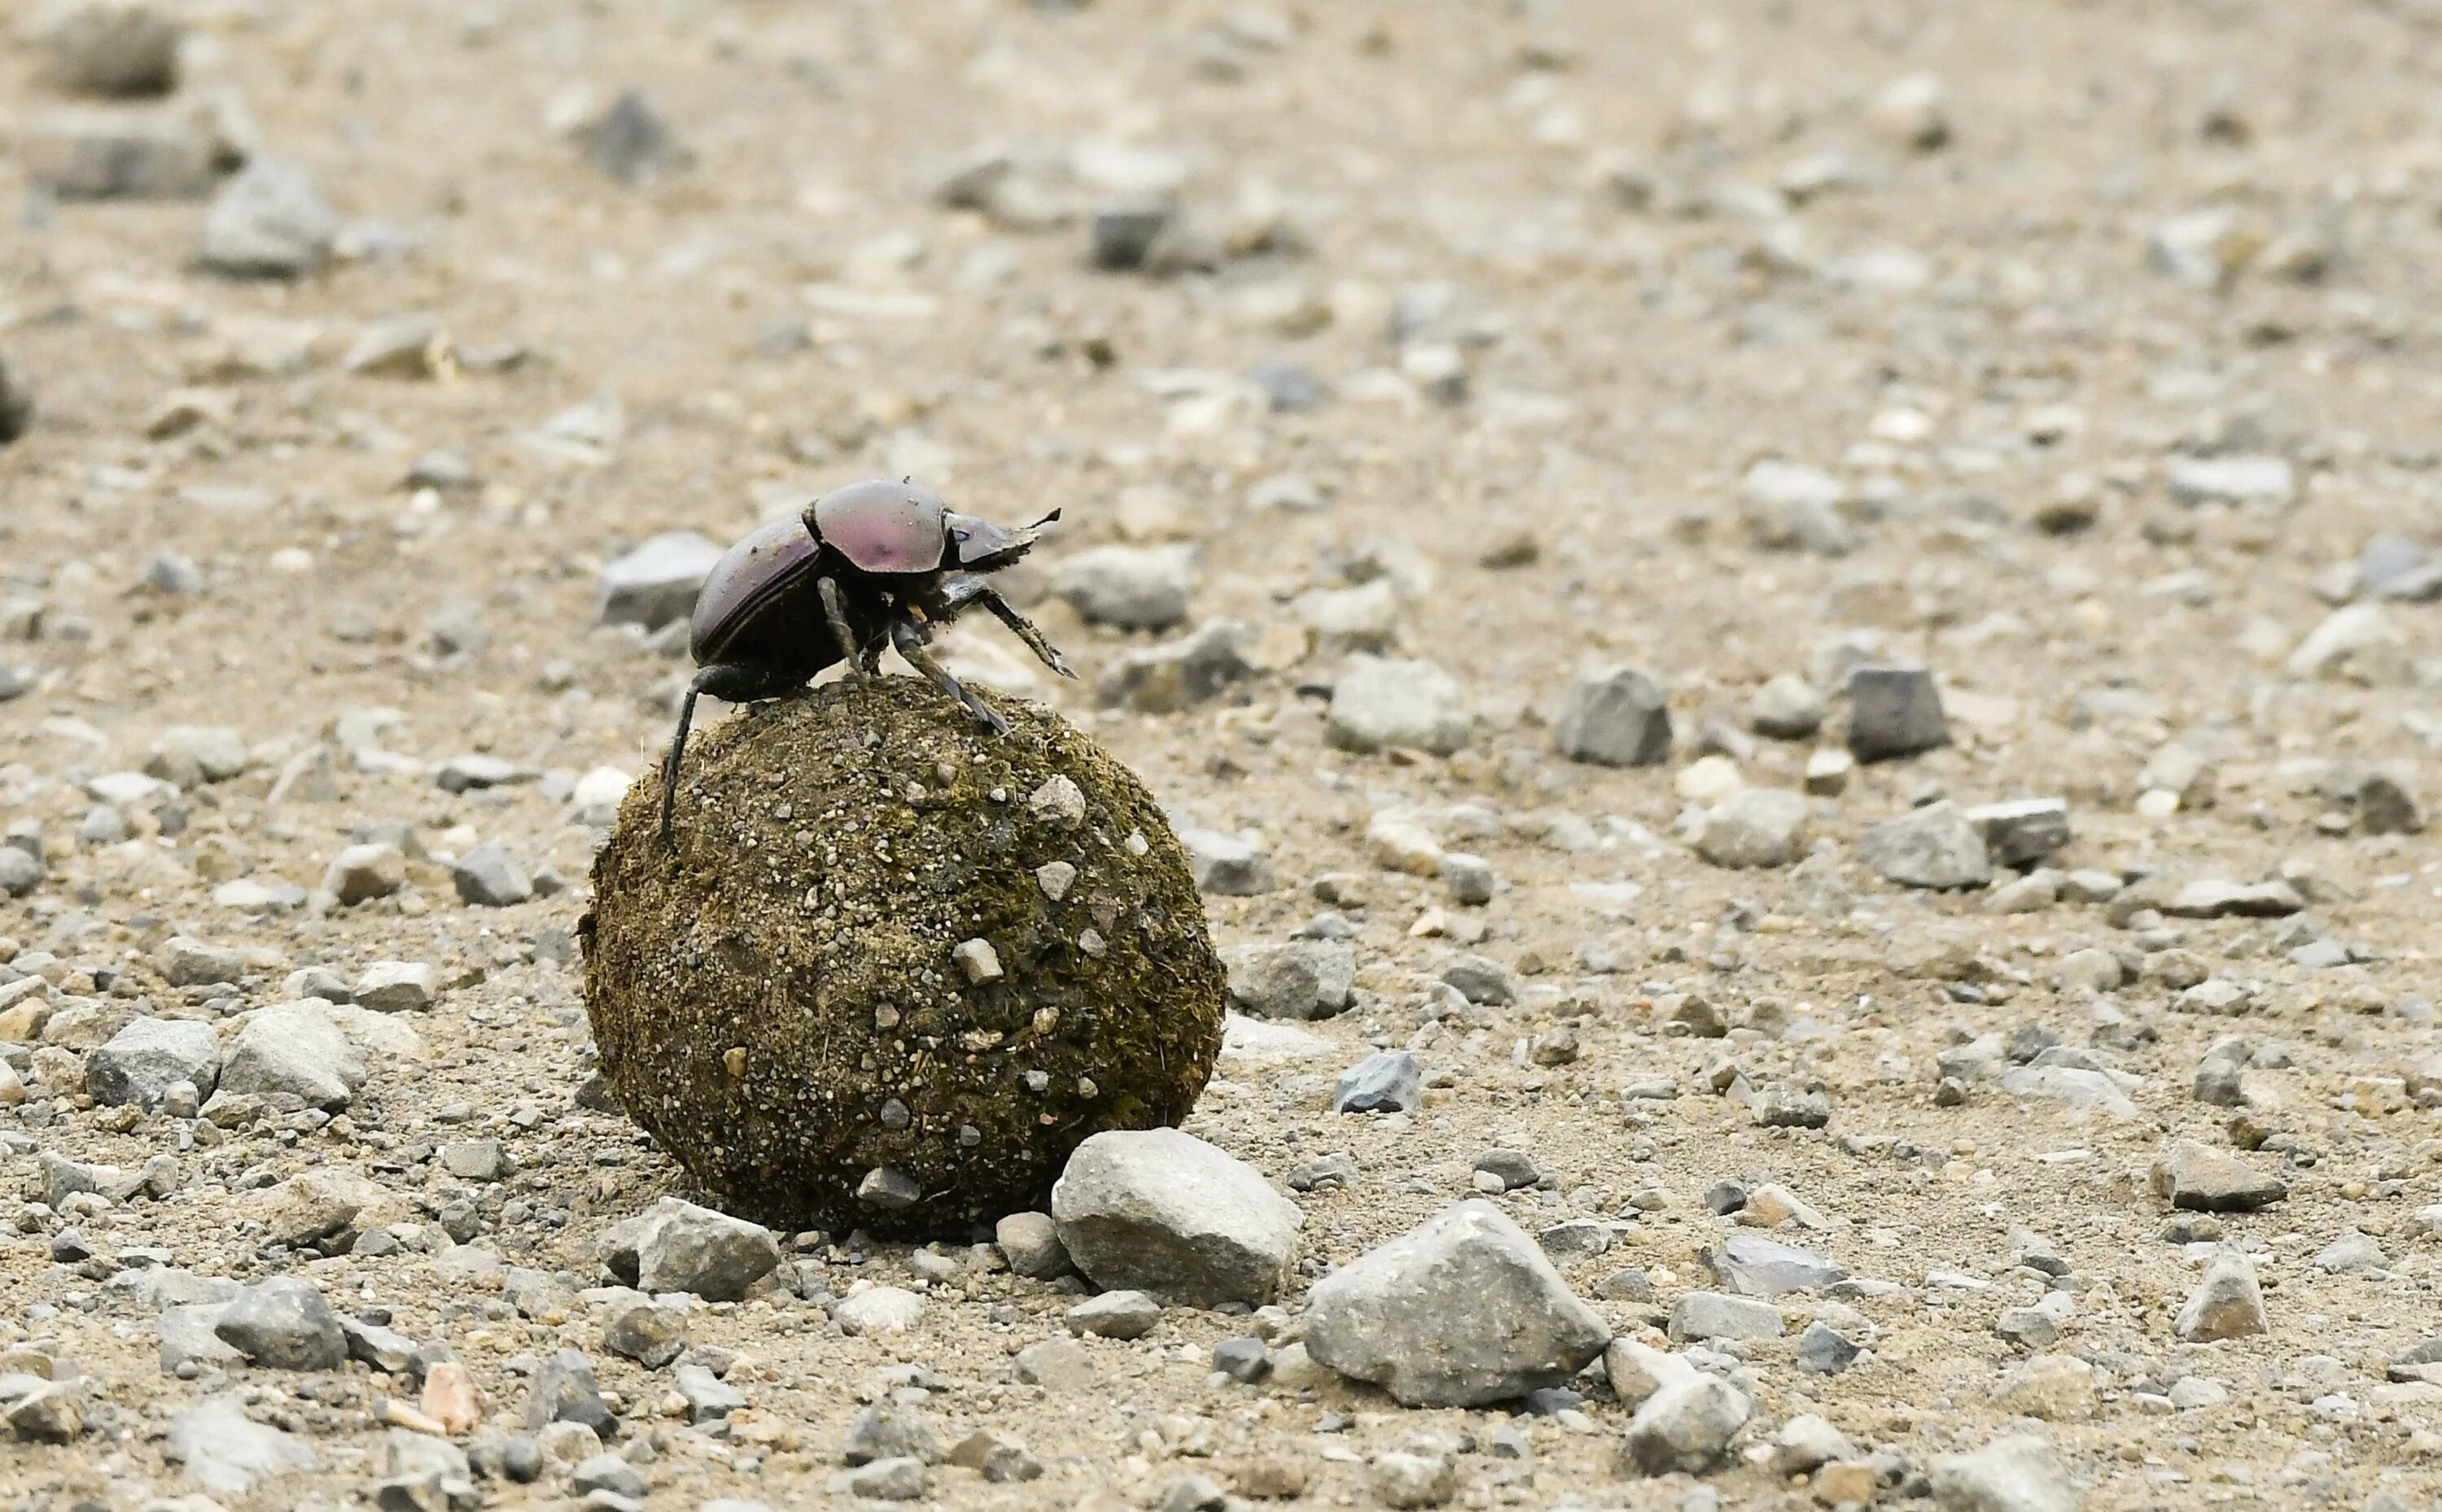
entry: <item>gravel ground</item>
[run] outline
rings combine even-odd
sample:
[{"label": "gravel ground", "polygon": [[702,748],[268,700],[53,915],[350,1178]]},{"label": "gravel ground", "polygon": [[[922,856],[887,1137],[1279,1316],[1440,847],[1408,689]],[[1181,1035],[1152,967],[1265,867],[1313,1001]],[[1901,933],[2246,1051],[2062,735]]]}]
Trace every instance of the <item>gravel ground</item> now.
[{"label": "gravel ground", "polygon": [[[26,9],[0,59],[0,1491],[23,1509],[760,1503],[1198,1509],[1236,1502],[1558,1508],[1915,1504],[1964,1512],[2247,1505],[2408,1509],[2442,1489],[2435,1020],[2426,962],[2438,883],[2418,795],[2442,732],[2433,269],[2442,260],[2434,9],[2425,3],[1902,4],[872,4],[82,0]],[[1061,685],[989,622],[943,637],[965,676],[1055,705],[1146,778],[1192,847],[1243,1015],[1186,1134],[1109,1155],[1056,1212],[921,1248],[723,1224],[594,1082],[574,941],[593,847],[666,740],[686,672],[679,616],[712,550],[829,486],[910,473],[996,520],[1066,510],[1062,537],[1004,580],[1084,675]],[[1169,1173],[1207,1198],[1114,1244],[1091,1203]]]}]

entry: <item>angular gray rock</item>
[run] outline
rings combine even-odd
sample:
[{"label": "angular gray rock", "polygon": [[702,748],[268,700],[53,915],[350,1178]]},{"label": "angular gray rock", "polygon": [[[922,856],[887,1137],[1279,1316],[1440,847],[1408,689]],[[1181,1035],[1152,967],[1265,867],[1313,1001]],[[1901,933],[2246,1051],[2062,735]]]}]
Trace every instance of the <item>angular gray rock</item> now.
[{"label": "angular gray rock", "polygon": [[1144,1292],[1134,1290],[1107,1291],[1067,1310],[1064,1321],[1072,1335],[1131,1339],[1141,1338],[1157,1325],[1161,1310],[1159,1303]]},{"label": "angular gray rock", "polygon": [[365,844],[347,847],[337,853],[326,868],[321,888],[331,894],[345,907],[396,893],[407,882],[406,857],[396,847],[385,844]]},{"label": "angular gray rock", "polygon": [[1209,896],[1256,896],[1277,890],[1280,884],[1270,854],[1233,833],[1184,826],[1176,831],[1189,855],[1193,874],[1199,892]]},{"label": "angular gray rock", "polygon": [[218,1090],[225,1094],[296,1095],[314,1107],[344,1107],[368,1078],[366,1058],[337,1024],[327,1004],[310,999],[268,1007],[254,1013],[229,1043],[218,1077]]},{"label": "angular gray rock", "polygon": [[1296,1252],[1303,1217],[1296,1206],[1274,1191],[1256,1169],[1179,1130],[1158,1129],[1097,1133],[1079,1145],[1052,1190],[1051,1214],[1073,1265],[1104,1289],[1139,1289],[1181,1304],[1207,1307],[1233,1302],[1262,1306],[1275,1299]]},{"label": "angular gray rock", "polygon": [[772,1232],[761,1226],[673,1197],[663,1197],[647,1211],[613,1227],[605,1236],[605,1257],[612,1272],[650,1295],[682,1290],[714,1301],[736,1301],[780,1262],[780,1248]]},{"label": "angular gray rock", "polygon": [[609,108],[575,133],[575,141],[582,158],[607,176],[628,187],[641,187],[683,171],[693,162],[693,155],[680,141],[662,115],[634,88],[625,89]]},{"label": "angular gray rock", "polygon": [[1939,889],[1981,887],[1991,882],[1992,865],[1983,838],[1964,815],[1945,799],[1871,827],[1859,838],[1858,856],[1885,880],[1907,886]]},{"label": "angular gray rock", "polygon": [[1814,1292],[1847,1278],[1846,1269],[1824,1256],[1754,1234],[1733,1233],[1704,1258],[1721,1284],[1737,1295],[1768,1301],[1793,1294]]},{"label": "angular gray rock", "polygon": [[1627,1464],[1649,1476],[1676,1472],[1702,1473],[1722,1463],[1734,1437],[1752,1415],[1752,1406],[1743,1392],[1721,1377],[1702,1373],[1662,1385],[1638,1407],[1622,1440],[1622,1455]]},{"label": "angular gray rock", "polygon": [[1376,1052],[1341,1075],[1335,1084],[1332,1107],[1335,1113],[1351,1114],[1410,1112],[1422,1104],[1423,1067],[1412,1052],[1402,1050]]},{"label": "angular gray rock", "polygon": [[335,1369],[348,1360],[347,1342],[338,1320],[319,1289],[300,1278],[277,1277],[246,1289],[224,1309],[213,1330],[218,1338],[255,1365],[274,1369],[311,1371]]},{"label": "angular gray rock", "polygon": [[1707,811],[1695,846],[1700,855],[1714,865],[1729,868],[1777,867],[1793,864],[1803,855],[1810,810],[1805,796],[1784,789],[1758,787],[1741,789]]},{"label": "angular gray rock", "polygon": [[1471,716],[1466,695],[1454,679],[1432,663],[1360,655],[1349,657],[1334,688],[1326,727],[1329,742],[1341,749],[1369,754],[1400,747],[1448,756],[1467,744]]},{"label": "angular gray rock", "polygon": [[1700,1291],[1684,1293],[1672,1308],[1667,1332],[1673,1341],[1781,1338],[1787,1325],[1782,1310],[1770,1303],[1747,1297]]},{"label": "angular gray rock", "polygon": [[369,964],[353,988],[355,1003],[375,1012],[393,1013],[429,1009],[436,999],[435,972],[428,962],[376,961]]},{"label": "angular gray rock", "polygon": [[1965,811],[1965,818],[1983,838],[1990,857],[2002,865],[2028,866],[2064,847],[2072,836],[2068,800],[2043,796],[1977,806]]},{"label": "angular gray rock", "polygon": [[192,1084],[199,1098],[208,1098],[213,1090],[219,1049],[217,1034],[210,1024],[191,1020],[137,1019],[85,1057],[85,1087],[99,1104],[158,1108],[168,1098],[172,1087],[182,1082]]},{"label": "angular gray rock", "polygon": [[2227,881],[2208,880],[2188,884],[2160,907],[2162,913],[2176,918],[2208,919],[2227,917],[2284,917],[2305,910],[2305,900],[2286,881],[2274,881],[2256,884],[2240,884]]},{"label": "angular gray rock", "polygon": [[2259,1172],[2232,1155],[2184,1139],[2172,1143],[2158,1156],[2149,1173],[2152,1189],[2177,1209],[2211,1212],[2253,1211],[2286,1198],[2288,1189],[2279,1175]]},{"label": "angular gray rock", "polygon": [[170,93],[179,80],[179,48],[185,28],[174,8],[155,0],[68,0],[41,9],[36,25],[50,55],[52,75],[69,90],[109,97],[155,96]]},{"label": "angular gray rock", "polygon": [[1469,954],[1458,956],[1445,967],[1441,975],[1442,981],[1461,993],[1468,1003],[1497,1007],[1509,1005],[1517,1000],[1520,991],[1519,977],[1507,966],[1488,956]]},{"label": "angular gray rock", "polygon": [[598,574],[593,615],[597,624],[635,624],[650,631],[690,616],[703,582],[725,549],[694,530],[677,530],[655,535],[612,559]]},{"label": "angular gray rock", "polygon": [[536,889],[524,865],[497,842],[486,842],[472,848],[453,862],[450,869],[454,888],[461,902],[479,907],[509,907],[531,900]]},{"label": "angular gray rock", "polygon": [[1193,546],[1133,547],[1114,545],[1093,548],[1066,557],[1054,570],[1055,591],[1090,622],[1126,629],[1162,630],[1184,620],[1195,576],[1195,557]]},{"label": "angular gray rock", "polygon": [[312,173],[298,164],[259,157],[228,183],[215,198],[205,218],[199,258],[205,268],[232,277],[291,279],[319,270],[329,259],[339,226],[338,216],[326,201]]},{"label": "angular gray rock", "polygon": [[1006,1215],[995,1225],[994,1239],[1015,1275],[1047,1281],[1068,1273],[1074,1268],[1059,1237],[1056,1222],[1047,1213],[1027,1211]]},{"label": "angular gray rock", "polygon": [[1655,677],[1642,669],[1611,665],[1582,673],[1568,691],[1554,729],[1555,748],[1570,760],[1612,767],[1650,766],[1668,758],[1673,732],[1665,693]]},{"label": "angular gray rock", "polygon": [[1488,1202],[1470,1199],[1366,1253],[1314,1284],[1307,1299],[1304,1343],[1312,1358],[1348,1376],[1379,1384],[1405,1406],[1464,1407],[1511,1400],[1537,1390],[1561,1385],[1601,1352],[1612,1332],[1600,1317],[1573,1294],[1533,1238]]},{"label": "angular gray rock", "polygon": [[1255,677],[1259,669],[1248,657],[1256,636],[1250,627],[1237,620],[1213,621],[1175,641],[1126,652],[1103,675],[1096,687],[1097,701],[1103,708],[1121,707],[1147,714],[1175,713],[1212,700],[1230,686]]},{"label": "angular gray rock", "polygon": [[1850,712],[1846,745],[1859,761],[1873,761],[1913,756],[1947,742],[1946,716],[1930,668],[1916,664],[1868,664],[1853,666],[1848,676]]},{"label": "angular gray rock", "polygon": [[603,1400],[592,1367],[581,1351],[568,1347],[549,1357],[536,1369],[529,1389],[523,1420],[529,1430],[538,1430],[560,1422],[582,1424],[605,1438],[616,1433],[619,1422]]},{"label": "angular gray rock", "polygon": [[2043,1438],[2021,1434],[2003,1437],[1972,1453],[1938,1457],[1931,1466],[1929,1476],[1933,1501],[1941,1512],[2076,1512],[2079,1498],[2065,1467]]},{"label": "angular gray rock", "polygon": [[182,935],[174,935],[154,950],[154,965],[171,986],[191,986],[236,981],[246,973],[244,953],[225,947],[213,946]]},{"label": "angular gray rock", "polygon": [[1230,1006],[1242,1012],[1262,1018],[1303,1020],[1326,1019],[1346,1011],[1351,1001],[1356,965],[1354,948],[1344,940],[1294,939],[1281,942],[1259,942],[1234,947],[1224,954]]},{"label": "angular gray rock", "polygon": [[1750,703],[1749,723],[1755,733],[1771,738],[1795,740],[1810,738],[1818,731],[1827,714],[1823,697],[1806,679],[1790,673],[1777,674],[1759,689]]},{"label": "angular gray rock", "polygon": [[172,1422],[166,1456],[183,1464],[187,1477],[210,1496],[232,1499],[245,1494],[264,1480],[316,1470],[319,1462],[309,1445],[283,1430],[249,1420],[236,1397],[217,1397],[199,1403]]},{"label": "angular gray rock", "polygon": [[610,1351],[658,1371],[683,1354],[687,1340],[686,1315],[677,1308],[663,1306],[637,1293],[633,1297],[612,1304],[604,1321],[603,1343]]}]

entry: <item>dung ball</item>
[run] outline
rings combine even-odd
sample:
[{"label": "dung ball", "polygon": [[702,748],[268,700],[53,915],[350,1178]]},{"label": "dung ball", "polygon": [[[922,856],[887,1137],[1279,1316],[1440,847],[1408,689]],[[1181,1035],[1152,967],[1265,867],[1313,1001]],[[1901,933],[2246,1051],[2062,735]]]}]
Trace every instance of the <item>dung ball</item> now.
[{"label": "dung ball", "polygon": [[605,1078],[625,1107],[723,1209],[778,1228],[862,1228],[888,1237],[959,1236],[1010,1211],[1042,1207],[1069,1153],[1092,1133],[1175,1124],[1204,1088],[1222,1042],[1224,985],[1186,853],[1142,783],[1084,734],[1043,707],[980,691],[1013,727],[996,738],[927,683],[887,676],[752,707],[689,742],[669,848],[659,840],[660,783],[636,783],[592,868],[593,903],[582,922],[587,1004]]}]

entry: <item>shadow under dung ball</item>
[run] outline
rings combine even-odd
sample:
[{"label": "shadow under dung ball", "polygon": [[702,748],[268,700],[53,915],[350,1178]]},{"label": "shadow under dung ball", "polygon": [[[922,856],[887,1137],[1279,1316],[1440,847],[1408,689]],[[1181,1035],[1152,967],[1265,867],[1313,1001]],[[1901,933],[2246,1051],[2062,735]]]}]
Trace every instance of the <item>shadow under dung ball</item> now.
[{"label": "shadow under dung ball", "polygon": [[1221,1043],[1224,984],[1186,854],[1144,785],[1090,739],[1046,708],[982,692],[1014,727],[997,738],[924,683],[885,676],[745,709],[690,749],[679,794],[674,852],[658,844],[658,783],[636,783],[593,869],[594,903],[583,922],[587,1002],[605,1076],[626,1108],[724,1209],[776,1227],[865,1228],[884,1236],[964,1237],[975,1225],[1042,1204],[1073,1148],[1094,1132],[1175,1124],[1205,1087]]}]

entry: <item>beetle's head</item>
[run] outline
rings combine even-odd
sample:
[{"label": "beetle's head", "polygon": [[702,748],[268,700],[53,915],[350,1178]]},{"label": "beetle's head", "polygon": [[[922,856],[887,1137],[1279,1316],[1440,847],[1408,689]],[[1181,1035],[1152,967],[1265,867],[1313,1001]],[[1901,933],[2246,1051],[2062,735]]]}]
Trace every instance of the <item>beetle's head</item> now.
[{"label": "beetle's head", "polygon": [[977,517],[951,511],[944,516],[950,556],[957,567],[968,571],[988,572],[1011,565],[1028,553],[1061,516],[1057,509],[1030,525],[1009,528]]}]

